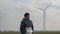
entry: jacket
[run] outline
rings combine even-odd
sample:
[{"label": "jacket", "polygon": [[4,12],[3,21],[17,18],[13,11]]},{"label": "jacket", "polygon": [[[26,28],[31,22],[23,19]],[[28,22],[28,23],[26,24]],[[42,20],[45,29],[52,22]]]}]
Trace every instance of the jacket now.
[{"label": "jacket", "polygon": [[21,22],[20,28],[21,34],[26,34],[26,27],[31,27],[34,32],[34,30],[33,24],[32,21],[29,19],[23,18],[23,20]]}]

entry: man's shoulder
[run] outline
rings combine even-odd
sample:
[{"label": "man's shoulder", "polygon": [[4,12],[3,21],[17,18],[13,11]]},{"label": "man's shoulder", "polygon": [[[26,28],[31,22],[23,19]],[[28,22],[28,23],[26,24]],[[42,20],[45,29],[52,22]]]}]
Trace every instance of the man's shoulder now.
[{"label": "man's shoulder", "polygon": [[21,22],[25,22],[25,20],[21,20]]},{"label": "man's shoulder", "polygon": [[31,22],[32,22],[32,20],[28,20]]}]

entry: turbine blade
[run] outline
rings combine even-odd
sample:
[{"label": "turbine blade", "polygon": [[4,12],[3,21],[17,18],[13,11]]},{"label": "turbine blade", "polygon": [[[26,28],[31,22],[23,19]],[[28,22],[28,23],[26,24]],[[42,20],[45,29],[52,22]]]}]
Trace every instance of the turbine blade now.
[{"label": "turbine blade", "polygon": [[37,9],[43,10],[45,9],[39,8]]},{"label": "turbine blade", "polygon": [[45,10],[42,8],[38,8],[36,9]]},{"label": "turbine blade", "polygon": [[47,16],[45,11],[45,22],[47,20]]},{"label": "turbine blade", "polygon": [[46,10],[51,4],[50,2],[49,5],[44,9]]}]

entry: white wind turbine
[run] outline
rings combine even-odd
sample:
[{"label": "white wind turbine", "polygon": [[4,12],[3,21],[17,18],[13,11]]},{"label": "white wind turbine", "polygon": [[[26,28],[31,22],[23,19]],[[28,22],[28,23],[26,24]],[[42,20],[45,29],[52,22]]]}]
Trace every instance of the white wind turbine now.
[{"label": "white wind turbine", "polygon": [[46,15],[45,11],[51,4],[52,3],[48,3],[50,4],[43,9],[44,8],[36,8],[42,10],[43,12],[43,32],[45,32],[45,19]]}]

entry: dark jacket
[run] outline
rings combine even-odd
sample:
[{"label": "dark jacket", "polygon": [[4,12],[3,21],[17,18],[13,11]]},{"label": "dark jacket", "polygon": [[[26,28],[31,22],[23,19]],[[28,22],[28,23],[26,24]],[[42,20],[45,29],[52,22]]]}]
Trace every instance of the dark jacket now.
[{"label": "dark jacket", "polygon": [[34,32],[33,24],[31,20],[29,19],[23,18],[23,20],[21,22],[20,28],[21,34],[26,34],[26,29],[24,28],[28,27],[31,27]]}]

